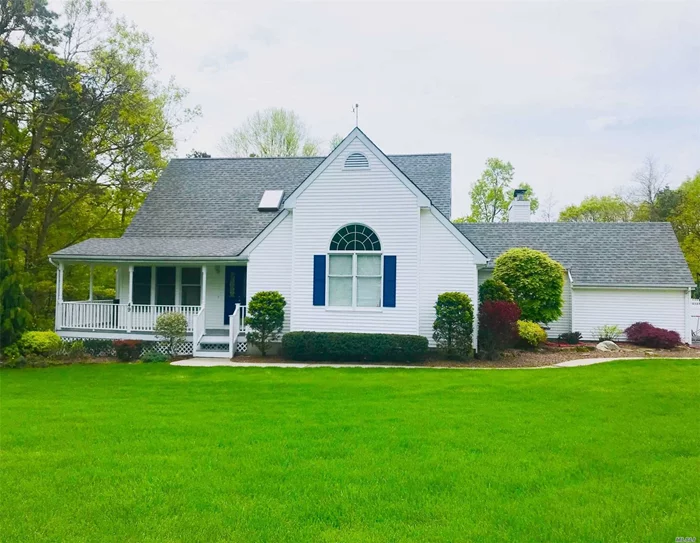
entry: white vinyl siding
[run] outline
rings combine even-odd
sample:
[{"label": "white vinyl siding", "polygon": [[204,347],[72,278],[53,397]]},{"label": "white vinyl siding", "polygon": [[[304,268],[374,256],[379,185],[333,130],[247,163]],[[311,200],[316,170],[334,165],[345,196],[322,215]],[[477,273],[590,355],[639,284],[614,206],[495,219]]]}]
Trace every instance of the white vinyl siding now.
[{"label": "white vinyl siding", "polygon": [[[567,274],[565,279],[562,296],[563,300],[562,311],[562,315],[558,320],[548,324],[547,334],[549,338],[555,339],[562,333],[572,331],[572,302],[571,285]],[[493,269],[481,269],[479,272],[479,284],[492,277]]]},{"label": "white vinyl siding", "polygon": [[597,340],[593,330],[603,325],[616,325],[623,330],[635,322],[646,321],[658,327],[677,331],[686,341],[686,308],[687,290],[673,289],[592,289],[573,287],[573,328],[581,332],[585,340]]},{"label": "white vinyl siding", "polygon": [[428,338],[431,346],[435,346],[432,337],[435,314],[434,306],[440,293],[454,291],[466,293],[471,299],[476,313],[478,304],[477,291],[477,271],[472,253],[426,209],[420,211],[420,291],[419,322],[420,334]]},{"label": "white vinyl siding", "polygon": [[292,290],[291,286],[292,276],[292,257],[291,253],[292,239],[292,215],[288,215],[252,251],[249,257],[247,272],[247,302],[256,292],[271,290],[278,291],[286,300],[284,325],[283,332],[289,331],[290,319],[292,308]]},{"label": "white vinyl siding", "polygon": [[[292,272],[294,277],[291,302],[294,309],[291,318],[291,330],[413,334],[418,334],[418,233],[419,227],[417,198],[359,139],[355,139],[297,198],[293,214]],[[326,306],[313,306],[313,255],[327,255],[332,237],[340,227],[353,223],[361,223],[374,230],[379,238],[383,255],[395,255],[397,259],[396,308],[331,308],[326,297]],[[345,169],[345,160],[353,152],[363,153],[369,161],[369,169]],[[251,270],[248,274],[252,281],[255,273]]]}]

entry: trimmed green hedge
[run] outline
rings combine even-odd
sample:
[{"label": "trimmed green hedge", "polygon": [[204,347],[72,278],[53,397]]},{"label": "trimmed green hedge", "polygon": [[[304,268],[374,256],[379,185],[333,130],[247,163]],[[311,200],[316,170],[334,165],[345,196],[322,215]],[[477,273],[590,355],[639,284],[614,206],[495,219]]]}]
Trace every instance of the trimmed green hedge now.
[{"label": "trimmed green hedge", "polygon": [[381,362],[418,362],[423,360],[428,350],[428,339],[422,336],[411,335],[347,333],[313,332],[291,332],[284,335],[282,339],[282,351],[285,358],[301,361]]}]

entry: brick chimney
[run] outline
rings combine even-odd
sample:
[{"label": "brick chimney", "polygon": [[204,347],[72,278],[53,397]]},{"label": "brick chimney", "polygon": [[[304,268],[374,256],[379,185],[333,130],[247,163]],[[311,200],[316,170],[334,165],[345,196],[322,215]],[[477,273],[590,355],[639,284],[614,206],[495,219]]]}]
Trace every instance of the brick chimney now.
[{"label": "brick chimney", "polygon": [[509,207],[508,214],[508,222],[530,222],[530,202],[525,197],[526,190],[522,189],[516,189],[514,192],[514,198]]}]

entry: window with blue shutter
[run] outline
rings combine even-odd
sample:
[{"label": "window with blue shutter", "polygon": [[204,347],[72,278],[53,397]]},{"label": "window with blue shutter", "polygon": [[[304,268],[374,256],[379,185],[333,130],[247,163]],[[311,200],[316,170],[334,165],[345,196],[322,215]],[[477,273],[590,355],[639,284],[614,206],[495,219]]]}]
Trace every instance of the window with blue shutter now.
[{"label": "window with blue shutter", "polygon": [[314,255],[313,282],[313,306],[325,306],[325,294],[326,272],[326,255]]},{"label": "window with blue shutter", "polygon": [[383,307],[396,307],[396,274],[397,256],[384,255],[384,269],[383,292]]}]

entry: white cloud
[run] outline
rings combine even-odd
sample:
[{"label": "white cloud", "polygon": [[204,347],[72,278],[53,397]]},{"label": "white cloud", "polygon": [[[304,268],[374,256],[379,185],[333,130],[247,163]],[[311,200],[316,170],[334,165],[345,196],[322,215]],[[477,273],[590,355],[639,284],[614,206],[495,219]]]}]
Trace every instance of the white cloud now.
[{"label": "white cloud", "polygon": [[468,187],[479,175],[487,157],[498,156],[514,163],[517,179],[532,183],[542,197],[553,191],[561,206],[625,183],[646,154],[652,153],[673,167],[676,183],[700,167],[700,4],[683,3],[362,3],[246,5],[221,2],[113,2],[109,5],[153,36],[164,80],[174,74],[178,83],[190,89],[191,104],[201,104],[204,114],[194,135],[180,145],[182,154],[193,147],[215,153],[221,136],[258,109],[279,105],[296,110],[319,139],[328,140],[335,132],[347,133],[355,123],[350,104],[360,102],[360,126],[387,153],[451,152],[453,156],[454,215],[468,212]]}]

